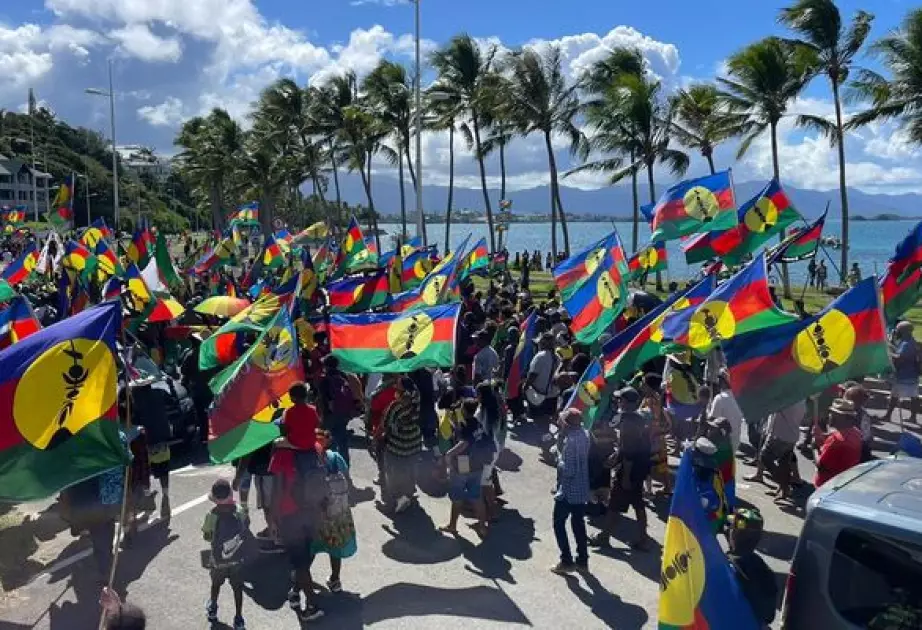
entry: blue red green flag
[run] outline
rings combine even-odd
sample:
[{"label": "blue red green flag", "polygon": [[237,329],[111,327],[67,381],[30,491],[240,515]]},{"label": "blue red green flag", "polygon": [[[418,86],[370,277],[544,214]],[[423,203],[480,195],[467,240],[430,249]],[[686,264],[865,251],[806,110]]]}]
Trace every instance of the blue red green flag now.
[{"label": "blue red green flag", "polygon": [[[231,234],[228,232],[194,264],[192,271],[194,274],[201,275],[231,263],[238,250]],[[261,260],[257,258],[257,263],[261,264]]]},{"label": "blue red green flag", "polygon": [[145,267],[153,255],[153,251],[155,240],[147,222],[142,218],[141,222],[134,232],[127,253],[129,259],[141,268]]},{"label": "blue red green flag", "polygon": [[53,208],[46,216],[49,222],[56,227],[63,227],[69,225],[73,220],[74,182],[74,175],[65,177],[52,204]]},{"label": "blue red green flag", "polygon": [[460,274],[462,280],[467,277],[473,275],[477,275],[486,277],[489,269],[489,253],[485,238],[481,238],[465,256]]},{"label": "blue red green flag", "polygon": [[922,269],[916,269],[907,275],[897,267],[888,264],[887,271],[881,279],[880,284],[885,319],[888,325],[892,326],[911,308],[917,304],[922,296]]},{"label": "blue red green flag", "polygon": [[0,352],[0,501],[29,501],[51,496],[65,487],[129,462],[128,450],[120,439],[117,421],[117,384],[116,337],[121,329],[121,306],[116,302],[107,302],[35,333]]},{"label": "blue red green flag", "polygon": [[674,240],[693,233],[725,230],[737,225],[736,207],[730,169],[703,177],[684,181],[669,188],[655,205],[651,241]]},{"label": "blue red green flag", "polygon": [[627,262],[623,246],[617,231],[613,231],[592,245],[580,252],[563,261],[552,269],[555,285],[564,299],[579,290],[585,282],[593,276],[604,259],[609,256],[613,267],[622,275],[626,275],[628,271]]},{"label": "blue red green flag", "polygon": [[[612,248],[608,246],[603,250],[603,255],[588,278],[579,282],[577,289],[562,294],[563,304],[571,317],[571,330],[579,344],[592,344],[607,330],[624,309],[629,293],[626,282],[625,256],[615,232],[618,254],[613,253]],[[583,264],[587,270],[592,266]]]},{"label": "blue red green flag", "polygon": [[537,313],[533,310],[519,327],[519,340],[513,356],[513,361],[508,374],[505,385],[505,392],[507,399],[515,399],[521,397],[521,389],[527,375],[530,364],[535,354],[535,344],[537,333]]},{"label": "blue red green flag", "polygon": [[230,215],[228,223],[232,226],[249,227],[257,227],[260,225],[259,220],[259,203],[254,201],[241,206]]},{"label": "blue red green flag", "polygon": [[639,279],[652,272],[662,271],[667,268],[668,260],[668,256],[664,241],[652,243],[631,256],[628,260],[629,278],[633,280]]},{"label": "blue red green flag", "polygon": [[360,226],[354,214],[351,219],[345,236],[334,262],[332,278],[336,278],[349,273],[376,269],[378,264],[377,254],[371,251],[367,246]]},{"label": "blue red green flag", "polygon": [[897,245],[894,253],[888,264],[900,273],[899,279],[903,279],[911,274],[917,269],[922,268],[922,220],[913,227],[913,229]]},{"label": "blue red green flag", "polygon": [[460,248],[447,256],[429,272],[420,284],[415,288],[393,296],[390,301],[389,310],[393,312],[401,312],[419,308],[423,308],[458,300],[457,290],[457,283],[459,260],[463,260],[468,239],[465,240]]},{"label": "blue red green flag", "polygon": [[10,300],[6,308],[0,312],[0,351],[41,330],[41,324],[35,316],[29,301],[25,296],[17,295]]},{"label": "blue red green flag", "polygon": [[4,280],[11,286],[15,286],[27,279],[36,267],[39,259],[39,253],[36,243],[32,242],[25,247],[21,254],[0,273],[0,279]]},{"label": "blue red green flag", "polygon": [[682,246],[686,261],[690,265],[700,263],[717,258],[722,258],[741,245],[741,235],[739,231],[733,229],[714,232],[706,232],[691,236]]},{"label": "blue red green flag", "polygon": [[365,314],[347,315],[335,314],[330,317],[329,334],[332,354],[337,357],[343,370],[356,373],[395,373],[408,372],[424,367],[452,367],[454,363],[456,330],[460,304],[435,306],[403,313]]},{"label": "blue red green flag", "polygon": [[64,254],[62,260],[62,266],[67,270],[79,276],[84,282],[88,282],[92,278],[97,266],[96,258],[83,244],[73,240],[69,240],[64,247]]},{"label": "blue red green flag", "polygon": [[809,225],[795,230],[780,244],[771,250],[766,256],[770,265],[777,262],[790,263],[811,259],[816,256],[821,240],[827,213],[826,211],[816,221]]},{"label": "blue red green flag", "polygon": [[281,247],[273,235],[268,235],[265,239],[265,243],[261,258],[264,269],[274,270],[286,264],[286,259]]},{"label": "blue red green flag", "polygon": [[705,354],[721,343],[749,332],[780,326],[798,320],[797,316],[783,311],[775,304],[769,291],[766,260],[764,254],[760,254],[757,258],[720,286],[701,304],[693,310],[689,309],[667,316],[663,323],[663,331],[666,339],[677,345],[690,348],[698,353]]},{"label": "blue red green flag", "polygon": [[209,438],[218,438],[253,418],[259,412],[286,393],[291,384],[304,379],[303,367],[300,358],[297,332],[291,319],[289,308],[280,308],[272,322],[240,359],[217,375],[208,383],[215,394],[215,400],[209,415]]},{"label": "blue red green flag", "polygon": [[418,249],[411,252],[407,255],[401,257],[401,285],[404,290],[410,290],[419,286],[428,274],[434,267],[431,258],[432,248],[426,249]]},{"label": "blue red green flag", "polygon": [[770,333],[739,335],[723,344],[733,390],[744,415],[751,417],[767,415],[835,385],[871,374],[888,372],[892,366],[888,350],[886,330],[880,306],[878,285],[874,277],[868,277],[846,292],[814,316],[773,328]]},{"label": "blue red green flag", "polygon": [[591,429],[599,413],[608,407],[612,389],[606,377],[600,359],[596,358],[591,362],[582,375],[565,407],[569,409],[577,409],[582,415],[584,428]]},{"label": "blue red green flag", "polygon": [[761,191],[741,205],[738,211],[738,225],[730,229],[736,235],[727,235],[723,238],[739,239],[739,244],[722,257],[728,265],[738,265],[748,256],[754,253],[773,236],[784,233],[785,228],[802,218],[782,188],[777,179],[772,179]]},{"label": "blue red green flag", "polygon": [[100,217],[95,220],[90,226],[85,229],[80,239],[88,248],[93,249],[98,241],[105,238],[111,238],[112,232],[106,224],[104,219]]},{"label": "blue red green flag", "polygon": [[760,626],[729,562],[708,522],[697,485],[692,460],[692,449],[687,449],[683,454],[675,480],[675,486],[664,539],[659,582],[660,592],[658,615],[659,630],[758,630]]},{"label": "blue red green flag", "polygon": [[370,274],[359,276],[351,276],[327,283],[326,288],[331,312],[348,313],[356,313],[366,311],[386,305],[390,296],[389,289],[389,278],[387,270],[380,270]]},{"label": "blue red green flag", "polygon": [[97,273],[102,281],[111,276],[123,274],[123,270],[119,261],[115,254],[109,247],[104,239],[98,239],[95,245],[94,254],[97,262],[96,269]]}]

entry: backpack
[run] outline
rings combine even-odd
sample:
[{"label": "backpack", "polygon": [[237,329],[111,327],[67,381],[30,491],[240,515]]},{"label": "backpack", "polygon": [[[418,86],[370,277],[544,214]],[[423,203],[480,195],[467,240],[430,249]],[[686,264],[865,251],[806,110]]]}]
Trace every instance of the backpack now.
[{"label": "backpack", "polygon": [[295,460],[297,478],[294,496],[309,527],[313,529],[319,524],[324,510],[329,501],[331,494],[331,490],[328,478],[325,456],[319,454],[313,450],[297,452]]},{"label": "backpack", "polygon": [[251,540],[250,533],[243,520],[237,512],[229,512],[213,508],[212,513],[217,517],[211,542],[211,548],[212,568],[219,568],[239,565],[245,562],[251,549]]},{"label": "backpack", "polygon": [[330,395],[331,395],[330,406],[331,411],[337,415],[351,417],[356,411],[355,396],[347,378],[341,373],[335,372],[329,375]]}]

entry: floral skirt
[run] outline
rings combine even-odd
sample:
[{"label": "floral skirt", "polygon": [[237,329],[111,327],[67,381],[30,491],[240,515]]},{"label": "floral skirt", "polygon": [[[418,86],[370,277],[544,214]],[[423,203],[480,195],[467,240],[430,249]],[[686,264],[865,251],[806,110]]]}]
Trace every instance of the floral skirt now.
[{"label": "floral skirt", "polygon": [[345,475],[337,473],[329,477],[331,492],[330,500],[324,512],[311,548],[314,554],[326,553],[335,558],[347,558],[353,556],[357,550],[356,532],[349,502],[349,485]]}]

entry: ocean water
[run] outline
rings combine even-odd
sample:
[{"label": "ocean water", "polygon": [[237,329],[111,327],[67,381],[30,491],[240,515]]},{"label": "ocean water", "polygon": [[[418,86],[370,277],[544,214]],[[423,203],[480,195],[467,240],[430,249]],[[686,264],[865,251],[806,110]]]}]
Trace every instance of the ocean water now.
[{"label": "ocean water", "polygon": [[[915,226],[915,220],[900,221],[851,222],[849,261],[858,262],[863,276],[875,273],[882,275],[896,245]],[[503,240],[513,257],[515,252],[540,250],[543,256],[550,250],[550,223],[521,223],[511,225]],[[613,228],[617,229],[627,250],[631,250],[631,224],[627,222],[605,223],[568,223],[571,251],[575,253],[607,235]],[[687,266],[678,241],[667,242],[669,278],[680,281],[691,277],[700,269],[700,265]],[[472,235],[471,243],[489,234],[485,223],[470,224],[452,224],[450,240],[453,248],[458,246],[468,234]],[[827,247],[825,256],[822,250],[818,253],[818,258],[826,260],[830,281],[836,276],[834,269],[839,265],[841,252]],[[445,224],[426,224],[430,243],[441,244],[444,239]],[[802,283],[806,278],[808,261],[788,265],[793,281]],[[830,220],[826,222],[824,235],[841,235],[841,222]],[[641,223],[639,233],[639,242],[641,246],[649,240],[650,230],[646,223]],[[382,224],[381,228],[389,234],[397,234],[400,228],[393,224]],[[562,238],[558,227],[558,247],[562,249]],[[382,248],[390,247],[382,241]]]}]

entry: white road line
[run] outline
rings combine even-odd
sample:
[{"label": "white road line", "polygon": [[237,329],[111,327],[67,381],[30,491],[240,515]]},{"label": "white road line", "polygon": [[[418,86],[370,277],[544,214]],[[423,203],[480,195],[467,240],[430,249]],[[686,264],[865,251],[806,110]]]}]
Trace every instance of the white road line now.
[{"label": "white road line", "polygon": [[[85,559],[92,554],[92,548],[87,548],[51,565],[28,581],[31,583],[45,576],[64,570],[72,565]],[[204,494],[172,509],[172,518],[203,503],[208,500],[208,495]],[[160,520],[159,516],[155,515],[151,515],[146,522],[139,524],[138,531],[141,532],[145,531]]]}]

